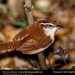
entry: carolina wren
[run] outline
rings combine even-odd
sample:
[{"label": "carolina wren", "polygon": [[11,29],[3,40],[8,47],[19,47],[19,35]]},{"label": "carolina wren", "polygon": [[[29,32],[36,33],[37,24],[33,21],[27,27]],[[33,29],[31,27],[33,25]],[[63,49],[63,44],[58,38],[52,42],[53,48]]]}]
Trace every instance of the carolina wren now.
[{"label": "carolina wren", "polygon": [[0,53],[5,53],[3,52],[11,51],[15,49],[18,51],[20,51],[25,54],[35,54],[40,52],[44,50],[48,47],[54,42],[54,37],[56,36],[54,36],[56,32],[56,31],[59,27],[63,28],[63,26],[57,24],[57,22],[52,20],[40,20],[42,21],[38,21],[36,22],[32,25],[25,28],[21,31],[14,37],[12,42],[2,43],[0,45]]}]

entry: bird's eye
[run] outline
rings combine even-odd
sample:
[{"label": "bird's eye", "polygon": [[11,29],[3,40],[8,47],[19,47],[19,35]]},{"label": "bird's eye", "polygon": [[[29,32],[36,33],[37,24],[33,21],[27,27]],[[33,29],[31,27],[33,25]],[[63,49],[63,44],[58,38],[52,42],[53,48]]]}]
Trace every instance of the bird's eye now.
[{"label": "bird's eye", "polygon": [[52,25],[49,25],[49,27],[52,27]]}]

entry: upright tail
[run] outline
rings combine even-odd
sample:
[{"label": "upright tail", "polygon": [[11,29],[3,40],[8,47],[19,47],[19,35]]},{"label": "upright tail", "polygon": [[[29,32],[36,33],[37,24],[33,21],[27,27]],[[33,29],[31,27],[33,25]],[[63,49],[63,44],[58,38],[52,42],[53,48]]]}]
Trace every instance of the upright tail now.
[{"label": "upright tail", "polygon": [[20,41],[14,41],[5,43],[1,43],[0,46],[0,54],[7,53],[5,52],[10,52],[17,48],[21,45],[23,41],[22,40]]}]

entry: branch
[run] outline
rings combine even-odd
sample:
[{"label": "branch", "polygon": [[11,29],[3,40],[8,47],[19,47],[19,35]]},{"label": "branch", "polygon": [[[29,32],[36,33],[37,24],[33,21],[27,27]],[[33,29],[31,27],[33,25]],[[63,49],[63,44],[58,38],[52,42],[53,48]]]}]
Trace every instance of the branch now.
[{"label": "branch", "polygon": [[[31,0],[25,0],[25,5],[24,5],[27,18],[28,24],[31,25],[35,22],[34,21],[32,13],[32,9]],[[47,66],[45,60],[43,52],[37,54],[39,60],[40,66],[42,70],[47,70]]]},{"label": "branch", "polygon": [[37,54],[38,56],[39,62],[40,60],[40,65],[42,70],[47,70],[47,66],[45,60],[43,52]]},{"label": "branch", "polygon": [[28,25],[32,25],[34,22],[33,16],[32,13],[32,9],[31,0],[25,0],[25,5],[24,5],[27,18],[28,24]]}]

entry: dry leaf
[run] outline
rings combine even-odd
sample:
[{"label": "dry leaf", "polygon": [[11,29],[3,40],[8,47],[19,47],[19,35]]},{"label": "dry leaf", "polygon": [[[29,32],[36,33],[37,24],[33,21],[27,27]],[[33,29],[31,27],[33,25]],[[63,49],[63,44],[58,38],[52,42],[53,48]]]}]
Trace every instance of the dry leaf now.
[{"label": "dry leaf", "polygon": [[52,65],[55,63],[55,58],[53,57],[51,57],[49,62],[51,66]]},{"label": "dry leaf", "polygon": [[14,65],[14,58],[12,57],[9,57],[1,59],[1,67],[10,67],[13,63]]},{"label": "dry leaf", "polygon": [[12,70],[8,67],[2,67],[1,70]]},{"label": "dry leaf", "polygon": [[48,0],[36,0],[35,5],[37,7],[42,7],[45,8],[43,7],[48,8],[51,4],[52,3]]},{"label": "dry leaf", "polygon": [[29,68],[30,70],[32,67],[32,65],[26,60],[22,58],[20,58],[16,56],[14,57],[15,63],[15,68],[19,68],[23,66],[25,66]]}]

